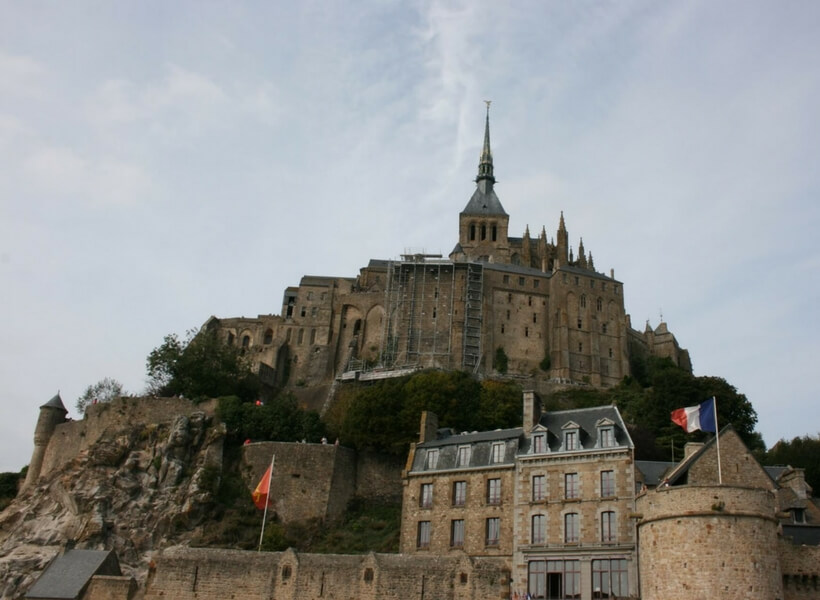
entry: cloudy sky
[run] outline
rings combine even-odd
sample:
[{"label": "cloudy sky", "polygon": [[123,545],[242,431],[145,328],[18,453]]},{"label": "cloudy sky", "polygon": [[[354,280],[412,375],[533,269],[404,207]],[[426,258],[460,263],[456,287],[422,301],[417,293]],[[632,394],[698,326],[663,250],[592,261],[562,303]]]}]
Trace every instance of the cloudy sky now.
[{"label": "cloudy sky", "polygon": [[820,431],[819,386],[812,367],[820,356],[817,315],[820,304],[820,35],[820,4],[813,1],[486,1],[328,0],[291,2],[0,2],[0,431],[0,470],[17,470],[29,462],[37,408],[59,390],[70,410],[87,385],[112,376],[134,394],[145,387],[145,357],[167,335],[201,325],[209,317],[280,313],[283,290],[305,274],[352,276],[371,258],[395,258],[407,248],[448,254],[457,239],[457,215],[472,194],[483,129],[484,99],[492,99],[491,124],[498,193],[510,217],[510,235],[545,229],[553,236],[563,209],[573,248],[582,237],[598,268],[624,282],[626,309],[638,330],[663,318],[691,354],[696,375],[722,375],[754,403],[765,442]]}]

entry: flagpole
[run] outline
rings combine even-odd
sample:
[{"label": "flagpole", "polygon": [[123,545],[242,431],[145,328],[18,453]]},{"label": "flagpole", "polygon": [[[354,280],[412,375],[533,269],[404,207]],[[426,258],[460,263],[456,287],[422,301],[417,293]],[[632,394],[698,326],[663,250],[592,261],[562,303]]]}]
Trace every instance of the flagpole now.
[{"label": "flagpole", "polygon": [[712,396],[713,405],[713,409],[715,430],[717,453],[717,460],[719,481],[719,485],[722,485],[721,459],[720,454],[719,429],[717,413],[716,396]]},{"label": "flagpole", "polygon": [[270,476],[268,479],[268,487],[267,492],[265,497],[266,501],[263,515],[263,519],[259,542],[258,551],[261,551],[266,520],[266,518],[270,501],[270,493],[271,483],[273,476],[273,472],[275,461],[275,452],[272,457],[270,468]]}]

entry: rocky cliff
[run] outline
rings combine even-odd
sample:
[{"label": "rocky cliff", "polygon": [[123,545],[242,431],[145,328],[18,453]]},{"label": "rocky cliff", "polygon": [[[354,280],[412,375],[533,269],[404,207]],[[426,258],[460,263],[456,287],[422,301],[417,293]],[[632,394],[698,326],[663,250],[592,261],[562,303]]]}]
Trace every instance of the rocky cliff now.
[{"label": "rocky cliff", "polygon": [[68,540],[75,540],[80,548],[115,550],[124,572],[144,582],[154,552],[171,545],[187,545],[207,522],[222,470],[224,427],[205,413],[195,411],[160,423],[138,424],[124,420],[105,429],[94,442],[64,461],[60,467],[46,473],[33,485],[24,490],[0,516],[0,599],[20,598]]}]

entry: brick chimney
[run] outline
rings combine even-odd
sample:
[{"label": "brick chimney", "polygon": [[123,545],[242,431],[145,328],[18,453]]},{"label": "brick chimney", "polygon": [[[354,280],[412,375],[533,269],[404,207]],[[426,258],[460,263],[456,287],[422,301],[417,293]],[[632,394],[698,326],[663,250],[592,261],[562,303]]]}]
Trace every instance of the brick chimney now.
[{"label": "brick chimney", "polygon": [[523,423],[524,435],[528,437],[533,427],[539,423],[542,412],[542,408],[540,399],[536,392],[531,390],[523,391]]},{"label": "brick chimney", "polygon": [[422,411],[421,415],[420,434],[419,441],[422,443],[436,440],[438,427],[438,418],[435,413],[428,411]]}]

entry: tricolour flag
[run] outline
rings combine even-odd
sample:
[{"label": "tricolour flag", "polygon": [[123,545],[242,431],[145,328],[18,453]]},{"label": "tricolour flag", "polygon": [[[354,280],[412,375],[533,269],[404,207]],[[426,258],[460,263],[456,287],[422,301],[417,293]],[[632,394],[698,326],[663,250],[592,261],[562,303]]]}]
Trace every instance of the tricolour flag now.
[{"label": "tricolour flag", "polygon": [[262,477],[252,494],[252,498],[255,505],[258,509],[265,509],[268,503],[272,472],[272,466],[269,466]]},{"label": "tricolour flag", "polygon": [[717,432],[715,413],[715,398],[713,397],[708,400],[696,406],[681,408],[671,412],[671,420],[688,432],[692,432],[698,430],[709,432]]}]

